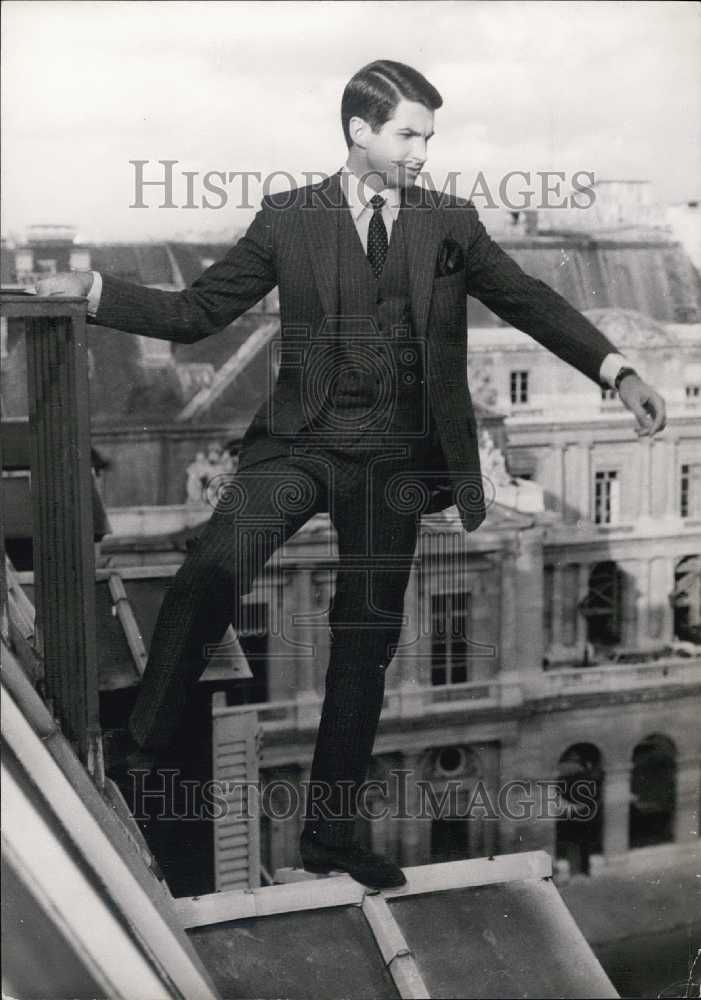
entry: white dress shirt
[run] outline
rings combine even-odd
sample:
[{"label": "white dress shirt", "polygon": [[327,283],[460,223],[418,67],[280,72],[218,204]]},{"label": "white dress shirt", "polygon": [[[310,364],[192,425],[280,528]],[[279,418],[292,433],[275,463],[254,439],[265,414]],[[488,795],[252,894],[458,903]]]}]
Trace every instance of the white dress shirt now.
[{"label": "white dress shirt", "polygon": [[367,253],[368,234],[370,222],[374,211],[370,203],[371,199],[377,194],[385,199],[381,212],[387,233],[388,245],[391,238],[392,227],[398,216],[401,206],[400,192],[398,188],[385,188],[377,193],[361,178],[352,173],[346,165],[340,172],[342,190],[351,212],[355,226],[365,253]]},{"label": "white dress shirt", "polygon": [[[378,193],[385,199],[382,209],[382,217],[385,224],[389,244],[393,225],[397,218],[401,207],[400,192],[398,188],[386,188],[379,192],[375,192],[363,179],[356,176],[346,164],[340,172],[342,190],[350,209],[355,226],[365,253],[367,248],[369,224],[373,214],[373,209],[370,203],[371,198]],[[602,381],[613,387],[615,378],[621,367],[631,364],[621,353],[611,352],[604,358],[599,373]],[[102,278],[99,272],[93,271],[93,283],[87,297],[87,312],[93,317],[97,314],[102,292]]]}]

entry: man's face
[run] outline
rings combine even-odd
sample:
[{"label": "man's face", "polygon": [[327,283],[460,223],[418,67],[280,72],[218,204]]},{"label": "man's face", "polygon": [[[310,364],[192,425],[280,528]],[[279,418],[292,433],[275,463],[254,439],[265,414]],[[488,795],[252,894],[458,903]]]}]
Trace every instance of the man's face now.
[{"label": "man's face", "polygon": [[386,187],[410,187],[415,184],[419,173],[427,159],[427,142],[433,134],[434,113],[422,104],[401,99],[392,117],[375,133],[368,127],[361,140],[366,149],[368,170],[379,172],[386,180]]}]

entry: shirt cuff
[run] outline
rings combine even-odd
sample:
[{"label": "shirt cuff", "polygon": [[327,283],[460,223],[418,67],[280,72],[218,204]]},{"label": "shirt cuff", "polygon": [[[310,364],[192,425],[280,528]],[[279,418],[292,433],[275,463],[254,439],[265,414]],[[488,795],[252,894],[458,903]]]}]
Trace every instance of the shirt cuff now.
[{"label": "shirt cuff", "polygon": [[607,354],[601,365],[599,374],[600,380],[606,383],[613,388],[615,379],[621,367],[626,366],[632,367],[630,361],[620,354],[611,352]]},{"label": "shirt cuff", "polygon": [[88,315],[94,317],[98,310],[102,292],[102,280],[101,273],[96,271],[92,271],[93,278],[93,282],[87,297],[87,309]]}]

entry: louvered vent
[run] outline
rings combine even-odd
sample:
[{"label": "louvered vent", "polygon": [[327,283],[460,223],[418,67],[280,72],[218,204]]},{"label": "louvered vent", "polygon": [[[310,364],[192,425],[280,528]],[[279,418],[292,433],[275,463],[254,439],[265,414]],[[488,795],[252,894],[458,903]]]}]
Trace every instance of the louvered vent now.
[{"label": "louvered vent", "polygon": [[260,885],[259,784],[259,754],[262,730],[255,709],[248,712],[227,712],[226,695],[218,691],[213,697],[213,773],[216,791],[217,811],[214,822],[215,883],[217,890],[254,888]]}]

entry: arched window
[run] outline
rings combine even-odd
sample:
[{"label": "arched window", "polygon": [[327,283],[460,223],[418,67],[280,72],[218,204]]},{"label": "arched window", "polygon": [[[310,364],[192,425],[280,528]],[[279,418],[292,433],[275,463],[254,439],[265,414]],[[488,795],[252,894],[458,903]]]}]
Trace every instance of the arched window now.
[{"label": "arched window", "polygon": [[594,744],[580,743],[570,746],[562,755],[558,763],[558,777],[562,803],[568,813],[557,820],[556,835],[556,856],[569,862],[572,874],[589,872],[590,855],[601,853],[602,813],[602,798],[601,794],[603,777],[600,751]]},{"label": "arched window", "polygon": [[701,555],[694,554],[681,558],[675,566],[675,584],[672,596],[674,615],[674,633],[676,638],[701,644]]},{"label": "arched window", "polygon": [[676,788],[676,749],[674,743],[665,735],[653,734],[638,744],[633,753],[633,767],[631,781],[631,800],[629,818],[629,848],[643,847],[673,841]]},{"label": "arched window", "polygon": [[437,750],[433,756],[431,772],[431,784],[436,803],[440,803],[444,796],[440,814],[433,817],[431,823],[430,856],[431,862],[442,862],[482,856],[490,851],[488,846],[494,832],[486,829],[481,789],[478,798],[474,803],[474,815],[467,815],[471,796],[483,776],[483,767],[479,754],[466,746],[447,746]]}]

